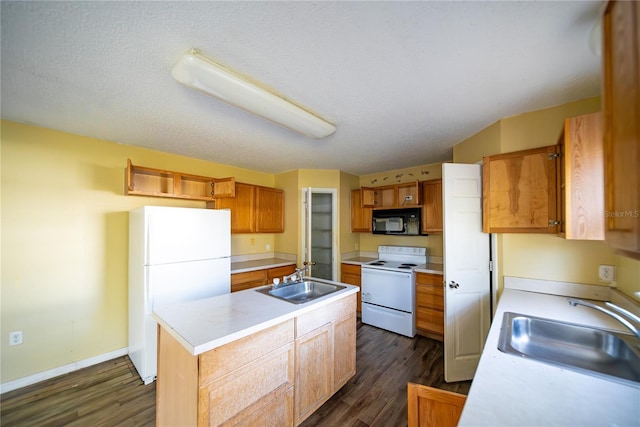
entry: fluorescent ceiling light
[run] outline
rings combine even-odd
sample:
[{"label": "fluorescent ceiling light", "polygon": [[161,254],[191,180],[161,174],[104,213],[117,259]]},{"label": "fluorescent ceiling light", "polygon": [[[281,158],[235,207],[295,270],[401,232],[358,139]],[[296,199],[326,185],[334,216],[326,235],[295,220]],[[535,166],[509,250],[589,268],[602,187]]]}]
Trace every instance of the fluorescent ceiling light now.
[{"label": "fluorescent ceiling light", "polygon": [[179,82],[183,84],[280,125],[316,139],[323,138],[332,134],[336,131],[336,127],[332,124],[277,95],[241,77],[237,74],[219,65],[202,55],[195,49],[191,49],[172,69],[172,75]]}]

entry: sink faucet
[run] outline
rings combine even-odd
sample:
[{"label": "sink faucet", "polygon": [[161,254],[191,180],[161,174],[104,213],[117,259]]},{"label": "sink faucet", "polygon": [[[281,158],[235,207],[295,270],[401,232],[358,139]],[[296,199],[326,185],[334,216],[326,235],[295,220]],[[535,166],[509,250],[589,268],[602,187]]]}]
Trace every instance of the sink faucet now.
[{"label": "sink faucet", "polygon": [[615,319],[622,324],[640,339],[640,331],[626,318],[623,315],[631,319],[635,322],[640,325],[640,318],[631,312],[608,301],[604,303],[614,311],[613,311],[595,304],[580,299],[570,298],[566,299],[570,305],[574,307],[580,305],[591,308],[606,314]]},{"label": "sink faucet", "polygon": [[313,262],[306,262],[306,261],[303,263],[304,267],[302,268],[296,268],[295,272],[290,275],[286,276],[283,277],[283,283],[286,283],[292,280],[295,282],[300,282],[303,280],[303,276],[304,272],[309,271],[311,265],[315,265],[317,263]]}]

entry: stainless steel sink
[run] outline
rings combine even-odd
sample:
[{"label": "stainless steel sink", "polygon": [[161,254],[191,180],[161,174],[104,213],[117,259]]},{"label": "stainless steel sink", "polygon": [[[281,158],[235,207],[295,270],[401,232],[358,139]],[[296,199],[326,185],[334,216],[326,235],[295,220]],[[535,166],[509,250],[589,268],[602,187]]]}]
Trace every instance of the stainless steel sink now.
[{"label": "stainless steel sink", "polygon": [[562,367],[580,372],[605,378],[632,382],[636,385],[640,384],[640,342],[634,335],[613,332],[537,317],[507,312],[504,314],[498,349],[503,352]]},{"label": "stainless steel sink", "polygon": [[311,280],[304,280],[304,281],[286,285],[276,288],[266,288],[258,289],[257,292],[258,292],[296,304],[300,304],[308,302],[318,298],[346,288],[345,286],[319,282]]}]

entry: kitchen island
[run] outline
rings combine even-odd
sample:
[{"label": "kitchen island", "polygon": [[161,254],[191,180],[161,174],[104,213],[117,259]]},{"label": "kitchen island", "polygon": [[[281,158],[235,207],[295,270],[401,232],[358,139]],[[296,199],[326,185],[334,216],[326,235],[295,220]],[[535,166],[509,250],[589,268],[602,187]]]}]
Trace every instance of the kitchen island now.
[{"label": "kitchen island", "polygon": [[[507,288],[509,278],[505,278],[505,286],[475,375],[458,425],[462,427],[471,426],[545,426],[549,425],[566,426],[638,426],[640,418],[640,383],[632,384],[614,380],[601,378],[533,360],[504,353],[497,348],[504,312],[511,312],[628,333],[624,327],[607,316],[585,307],[573,307],[568,304],[567,297]],[[599,292],[598,288],[605,292],[608,288],[591,286]],[[537,286],[546,286],[546,284],[533,283]]]},{"label": "kitchen island", "polygon": [[298,425],[326,401],[355,374],[356,299],[358,287],[340,284],[346,288],[309,302],[297,305],[265,295],[252,289],[197,301],[154,309],[154,317],[158,323],[158,375],[156,389],[156,425],[233,425],[237,424],[284,425]]}]

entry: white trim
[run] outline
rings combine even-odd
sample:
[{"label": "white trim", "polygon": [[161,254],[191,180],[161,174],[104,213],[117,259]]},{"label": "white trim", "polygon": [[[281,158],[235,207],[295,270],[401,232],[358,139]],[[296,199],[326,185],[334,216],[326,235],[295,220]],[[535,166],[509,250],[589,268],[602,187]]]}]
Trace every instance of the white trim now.
[{"label": "white trim", "polygon": [[589,299],[603,301],[608,301],[611,296],[611,291],[609,287],[603,286],[576,283],[556,281],[504,276],[504,288],[525,291],[547,294]]},{"label": "white trim", "polygon": [[309,232],[307,229],[305,205],[305,195],[308,191],[309,198],[311,198],[312,193],[331,194],[332,202],[332,249],[331,253],[332,265],[332,280],[334,281],[339,280],[339,267],[340,261],[338,258],[338,218],[339,208],[336,188],[323,188],[305,187],[301,189],[302,194],[301,201],[302,205],[301,214],[302,234],[301,232],[302,252],[303,252],[302,261],[306,261],[310,251],[306,244],[306,239]]},{"label": "white trim", "polygon": [[128,354],[128,346],[111,352],[102,354],[94,357],[75,362],[22,378],[5,383],[0,384],[0,394],[15,390],[27,386],[46,380],[75,371],[126,355]]},{"label": "white trim", "polygon": [[497,299],[499,283],[498,282],[498,271],[499,267],[498,256],[498,252],[497,233],[490,233],[491,245],[491,249],[492,271],[490,272],[492,285],[491,299],[493,312],[491,314],[492,320],[497,310],[498,298]]}]

